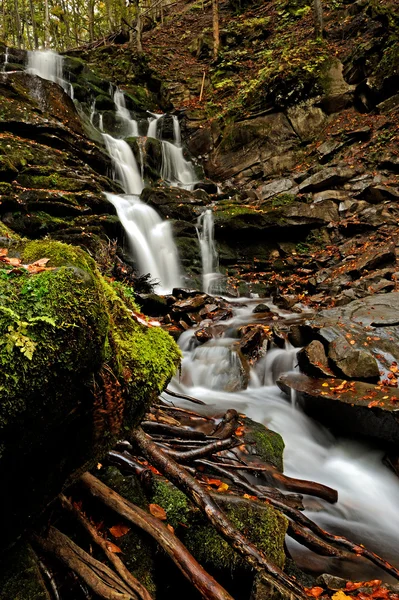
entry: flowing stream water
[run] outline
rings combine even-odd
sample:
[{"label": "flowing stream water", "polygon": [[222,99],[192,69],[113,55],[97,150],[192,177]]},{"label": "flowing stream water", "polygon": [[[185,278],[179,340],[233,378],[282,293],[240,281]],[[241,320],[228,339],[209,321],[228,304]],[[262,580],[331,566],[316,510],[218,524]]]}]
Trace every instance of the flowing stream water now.
[{"label": "flowing stream water", "polygon": [[[239,359],[234,349],[239,326],[254,320],[253,309],[255,300],[242,300],[234,316],[225,326],[224,335],[199,346],[191,329],[181,336],[180,343],[184,355],[181,374],[170,384],[170,388],[199,398],[206,402],[205,410],[220,414],[228,408],[234,408],[280,433],[286,444],[284,456],[285,473],[292,476],[317,481],[338,489],[339,502],[332,506],[322,500],[305,497],[306,513],[319,524],[335,533],[341,533],[379,553],[399,567],[398,553],[399,529],[399,486],[397,477],[382,464],[382,452],[361,442],[336,438],[323,427],[305,415],[300,407],[286,399],[275,384],[279,374],[294,369],[297,349],[273,349],[251,370],[247,389],[236,391],[239,387],[241,368]],[[139,196],[144,186],[142,165],[138,164],[128,143],[103,132],[104,141],[114,167],[114,176],[124,190],[125,194],[107,194],[107,198],[115,206],[141,271],[160,280],[160,291],[169,291],[181,282],[178,258],[169,223],[161,219],[154,210],[140,201]],[[173,118],[174,143],[162,139],[163,161],[162,176],[169,184],[190,189],[196,181],[193,165],[183,157],[178,118]],[[367,567],[363,560],[360,567],[324,559],[290,542],[290,549],[301,564],[314,571],[328,571],[354,578],[381,575],[375,567]],[[204,267],[203,280],[204,290],[210,289],[217,266],[211,211],[206,211],[198,221],[198,233]],[[71,95],[70,84],[62,79],[62,63],[53,52],[29,53],[29,71],[60,84]],[[127,109],[124,93],[117,89],[114,93],[116,111],[126,130],[125,136],[137,136],[140,128]],[[147,136],[159,139],[160,121],[165,116],[153,114],[148,119]]]}]

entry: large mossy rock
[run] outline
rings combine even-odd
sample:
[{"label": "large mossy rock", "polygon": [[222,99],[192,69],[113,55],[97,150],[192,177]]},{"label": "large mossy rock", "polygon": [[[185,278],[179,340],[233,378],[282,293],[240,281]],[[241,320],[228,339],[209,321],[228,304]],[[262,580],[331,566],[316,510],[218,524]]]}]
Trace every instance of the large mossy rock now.
[{"label": "large mossy rock", "polygon": [[174,373],[180,357],[179,350],[170,336],[159,328],[143,325],[135,316],[137,309],[128,290],[110,285],[97,271],[94,261],[82,250],[56,241],[10,242],[8,257],[20,258],[22,265],[30,265],[39,259],[48,258],[47,269],[0,264],[0,314],[0,476],[6,493],[2,494],[1,512],[3,533],[0,545],[5,545],[18,534],[28,515],[34,515],[54,497],[74,471],[97,460],[125,427],[131,427],[139,420],[153,398],[161,392]]}]

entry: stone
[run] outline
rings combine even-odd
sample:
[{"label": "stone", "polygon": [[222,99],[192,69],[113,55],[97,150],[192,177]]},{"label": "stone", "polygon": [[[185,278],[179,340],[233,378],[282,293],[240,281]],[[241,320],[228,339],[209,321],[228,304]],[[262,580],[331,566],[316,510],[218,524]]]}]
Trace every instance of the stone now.
[{"label": "stone", "polygon": [[396,259],[395,242],[389,242],[389,243],[376,246],[371,246],[370,248],[366,248],[365,252],[352,262],[349,267],[349,272],[355,276],[359,276],[364,270],[370,271],[381,265],[389,263],[394,263]]},{"label": "stone", "polygon": [[287,109],[287,116],[294,130],[301,139],[303,141],[309,141],[318,133],[324,124],[327,117],[321,108],[314,106],[313,102],[310,100],[305,102],[297,104],[292,107]]},{"label": "stone", "polygon": [[267,115],[235,123],[226,127],[222,135],[222,141],[211,155],[205,166],[206,172],[211,179],[218,180],[224,180],[236,176],[241,172],[263,163],[272,157],[286,152],[297,142],[298,138],[285,115],[280,112]]},{"label": "stone", "polygon": [[317,152],[319,159],[320,163],[323,164],[327,163],[333,156],[346,146],[346,142],[341,142],[329,140],[317,147]]},{"label": "stone", "polygon": [[180,219],[188,221],[195,220],[201,211],[201,207],[211,202],[211,200],[205,201],[204,198],[198,198],[194,193],[180,188],[152,187],[148,187],[143,190],[141,196],[141,200],[156,209],[161,216],[166,219]]},{"label": "stone", "polygon": [[377,110],[382,114],[388,114],[399,106],[399,94],[396,94],[385,100],[377,105]]},{"label": "stone", "polygon": [[333,377],[335,376],[328,365],[328,361],[323,344],[317,340],[313,340],[312,342],[298,352],[297,356],[299,368],[306,374],[315,377]]},{"label": "stone", "polygon": [[347,167],[328,167],[312,175],[300,184],[299,185],[299,193],[314,192],[322,191],[334,186],[340,185],[351,179],[354,175],[353,170]]},{"label": "stone", "polygon": [[255,314],[260,313],[270,313],[270,309],[266,304],[262,303],[260,303],[254,308],[252,312]]},{"label": "stone", "polygon": [[332,62],[326,74],[328,92],[322,98],[319,105],[327,115],[338,112],[352,104],[353,100],[353,89],[345,80],[343,74],[343,65],[341,61],[337,60]]},{"label": "stone", "polygon": [[345,378],[369,381],[378,381],[380,373],[378,365],[376,360],[370,353],[363,349],[355,348],[351,345],[354,340],[350,340],[343,336],[339,336],[330,343],[329,348],[328,357],[335,367],[338,373],[342,373]]},{"label": "stone", "polygon": [[292,179],[278,179],[266,184],[259,187],[257,191],[258,191],[259,196],[262,201],[266,200],[278,194],[280,194],[289,190],[294,186]]},{"label": "stone", "polygon": [[242,336],[239,343],[239,348],[243,355],[253,361],[257,360],[261,354],[262,354],[267,350],[268,342],[265,347],[265,341],[270,341],[271,334],[270,329],[271,328],[258,324],[254,325],[248,325],[243,328],[239,332]]},{"label": "stone", "polygon": [[172,309],[174,313],[190,312],[198,310],[206,304],[208,296],[204,294],[202,295],[197,295],[193,297],[181,300],[179,300],[172,305]]},{"label": "stone", "polygon": [[292,389],[297,393],[297,398],[304,408],[305,412],[332,430],[339,435],[364,436],[377,441],[392,444],[396,446],[399,434],[399,390],[378,386],[363,382],[355,381],[350,382],[338,379],[314,379],[302,374],[288,373],[282,375],[276,383],[289,396]]},{"label": "stone", "polygon": [[314,193],[312,198],[313,202],[319,202],[325,200],[332,200],[338,203],[342,203],[346,201],[351,202],[348,199],[348,192],[341,190],[326,190]]},{"label": "stone", "polygon": [[397,202],[399,199],[399,191],[392,187],[384,185],[369,185],[362,190],[357,196],[357,197],[365,200],[372,203],[378,203],[382,202],[386,200],[393,200]]}]

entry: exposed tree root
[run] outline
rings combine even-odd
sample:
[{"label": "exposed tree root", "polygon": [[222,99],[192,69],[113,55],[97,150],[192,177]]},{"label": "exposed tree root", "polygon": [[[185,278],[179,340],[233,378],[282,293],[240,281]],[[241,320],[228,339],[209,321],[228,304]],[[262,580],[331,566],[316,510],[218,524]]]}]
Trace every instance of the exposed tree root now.
[{"label": "exposed tree root", "polygon": [[155,467],[190,497],[192,501],[204,511],[208,519],[222,535],[250,564],[255,569],[262,572],[266,580],[283,592],[292,594],[298,598],[306,598],[306,594],[302,586],[269,561],[264,554],[257,549],[243,534],[236,529],[199,482],[173,460],[146,435],[142,429],[137,428],[130,435],[131,439],[136,443],[140,450]]},{"label": "exposed tree root", "polygon": [[69,511],[78,521],[90,535],[95,543],[101,548],[119,575],[131,590],[133,594],[135,594],[142,600],[152,600],[152,597],[146,588],[131,574],[117,554],[110,551],[108,542],[99,534],[95,528],[83,514],[80,510],[73,505],[62,493],[59,497],[63,508]]},{"label": "exposed tree root", "polygon": [[83,484],[93,496],[99,499],[110,508],[126,519],[145,531],[155,539],[169,555],[181,571],[193,584],[207,600],[233,600],[231,596],[209,575],[193,557],[178,539],[160,520],[136,506],[126,500],[89,473],[85,473],[80,479]]},{"label": "exposed tree root", "polygon": [[35,535],[34,540],[44,551],[53,554],[69,568],[79,575],[88,586],[99,596],[105,600],[138,600],[138,596],[130,591],[125,583],[107,566],[92,557],[69,538],[54,527],[50,527],[45,538]]}]

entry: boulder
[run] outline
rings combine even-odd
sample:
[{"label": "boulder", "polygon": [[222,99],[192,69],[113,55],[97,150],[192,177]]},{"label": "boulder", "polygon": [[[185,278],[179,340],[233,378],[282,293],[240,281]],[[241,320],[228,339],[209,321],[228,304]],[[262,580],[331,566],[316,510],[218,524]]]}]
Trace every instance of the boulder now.
[{"label": "boulder", "polygon": [[[172,339],[158,327],[147,326],[137,307],[123,291],[123,286],[115,288],[103,279],[91,258],[82,250],[54,241],[10,241],[7,258],[2,263],[0,289],[0,476],[8,492],[1,497],[2,533],[0,548],[15,540],[21,531],[60,491],[66,480],[73,478],[74,471],[87,468],[104,454],[125,426],[133,426],[140,419],[152,400],[165,387],[175,371],[180,353]],[[14,260],[7,264],[8,257]]]},{"label": "boulder", "polygon": [[316,107],[311,100],[304,102],[287,109],[287,116],[294,130],[303,142],[309,141],[319,132],[326,120],[326,115],[320,107]]},{"label": "boulder", "polygon": [[397,442],[399,434],[399,390],[357,381],[350,382],[338,379],[314,379],[301,374],[289,373],[281,376],[277,382],[278,386],[290,396],[291,389],[295,391],[306,412],[339,435],[363,436],[397,446]]},{"label": "boulder", "polygon": [[233,177],[255,165],[261,165],[270,158],[284,153],[297,142],[298,138],[284,113],[274,113],[268,115],[249,120],[234,123],[226,128],[222,135],[222,141],[212,154],[210,159],[206,164],[206,170],[210,179],[223,180]]},{"label": "boulder", "polygon": [[263,185],[258,188],[258,193],[261,200],[264,201],[272,197],[287,191],[293,188],[294,184],[292,180],[285,178],[279,179]]},{"label": "boulder", "polygon": [[329,189],[335,186],[340,185],[351,179],[354,175],[353,170],[348,167],[328,167],[312,175],[299,184],[299,189],[300,193],[312,192],[316,192]]},{"label": "boulder", "polygon": [[349,340],[343,336],[338,336],[330,343],[329,348],[328,357],[338,371],[342,373],[344,377],[351,379],[378,381],[380,373],[376,359],[368,352],[362,349],[352,347],[353,340]]},{"label": "boulder", "polygon": [[159,214],[164,218],[191,221],[196,219],[203,210],[202,207],[208,205],[211,201],[207,196],[205,201],[203,197],[199,198],[192,192],[178,188],[154,187],[144,189],[141,195],[141,200],[156,209]]},{"label": "boulder", "polygon": [[334,377],[334,374],[329,367],[327,358],[323,344],[317,340],[313,340],[312,342],[298,352],[297,357],[299,366],[302,372],[314,377]]}]

